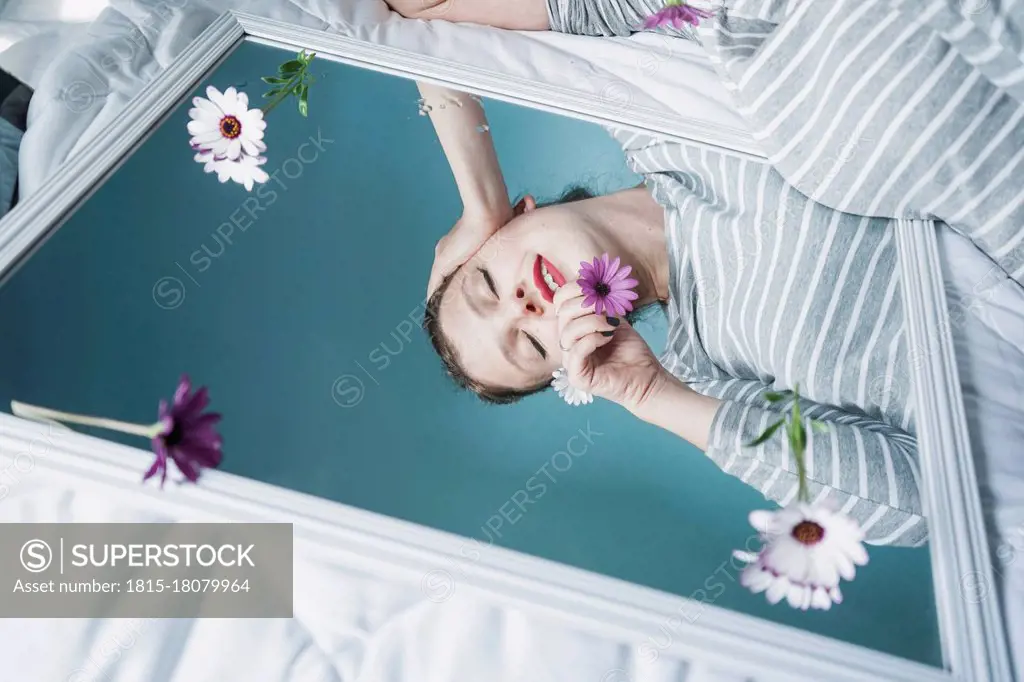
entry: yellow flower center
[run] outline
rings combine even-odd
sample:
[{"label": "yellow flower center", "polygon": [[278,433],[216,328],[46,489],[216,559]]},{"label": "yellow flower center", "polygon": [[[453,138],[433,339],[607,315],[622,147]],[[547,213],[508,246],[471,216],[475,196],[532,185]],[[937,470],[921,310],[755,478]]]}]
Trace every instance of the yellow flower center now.
[{"label": "yellow flower center", "polygon": [[800,543],[808,546],[815,545],[823,539],[825,533],[825,529],[817,523],[810,521],[802,521],[793,528],[792,532],[792,536]]},{"label": "yellow flower center", "polygon": [[229,139],[233,139],[238,137],[241,134],[242,128],[241,122],[234,116],[225,116],[220,123],[220,131],[223,136]]}]

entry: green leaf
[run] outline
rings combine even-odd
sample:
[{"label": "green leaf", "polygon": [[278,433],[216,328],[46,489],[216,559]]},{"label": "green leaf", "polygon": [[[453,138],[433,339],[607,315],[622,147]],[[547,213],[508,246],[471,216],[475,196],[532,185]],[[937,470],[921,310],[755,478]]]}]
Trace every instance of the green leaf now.
[{"label": "green leaf", "polygon": [[305,117],[308,116],[308,86],[304,85],[299,89],[299,111],[301,115]]},{"label": "green leaf", "polygon": [[302,70],[304,63],[297,59],[295,60],[291,60],[286,62],[279,67],[279,73],[285,76],[290,76],[295,74]]},{"label": "green leaf", "polygon": [[263,95],[264,98],[270,98],[278,95],[285,90],[282,88],[275,88],[270,90]]},{"label": "green leaf", "polygon": [[785,393],[775,392],[767,392],[764,396],[767,401],[771,403],[777,402],[781,400],[785,397]]},{"label": "green leaf", "polygon": [[271,76],[267,77],[261,77],[263,81],[269,84],[284,84],[288,83],[290,79]]},{"label": "green leaf", "polygon": [[785,421],[784,417],[771,425],[759,436],[753,441],[747,444],[747,447],[755,447],[765,442],[773,436],[774,434]]},{"label": "green leaf", "polygon": [[815,420],[811,422],[813,430],[820,433],[825,433],[829,432],[829,427],[825,423]]}]

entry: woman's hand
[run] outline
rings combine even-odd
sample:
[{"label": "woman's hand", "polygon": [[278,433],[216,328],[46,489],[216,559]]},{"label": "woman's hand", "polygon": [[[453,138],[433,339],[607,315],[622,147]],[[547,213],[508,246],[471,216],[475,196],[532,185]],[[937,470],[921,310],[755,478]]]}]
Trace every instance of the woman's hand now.
[{"label": "woman's hand", "polygon": [[584,297],[578,283],[571,282],[560,288],[555,297],[556,312],[558,319],[559,343],[570,384],[577,388],[617,403],[634,412],[640,409],[667,379],[675,381],[662,366],[640,334],[624,319],[594,314],[592,307],[583,308]]},{"label": "woman's hand", "polygon": [[610,323],[608,318],[582,306],[583,296],[579,285],[574,282],[565,285],[556,293],[555,300],[563,365],[572,386],[617,403],[641,419],[676,434],[702,450],[706,450],[709,440],[709,431],[721,402],[717,399],[697,393],[662,366],[646,342],[626,320],[617,318],[618,325]]},{"label": "woman's hand", "polygon": [[500,217],[486,217],[476,218],[463,215],[446,235],[439,240],[435,247],[434,259],[428,282],[427,295],[429,299],[443,279],[472,257],[490,237],[502,227],[513,214],[510,205],[507,219],[503,221]]}]

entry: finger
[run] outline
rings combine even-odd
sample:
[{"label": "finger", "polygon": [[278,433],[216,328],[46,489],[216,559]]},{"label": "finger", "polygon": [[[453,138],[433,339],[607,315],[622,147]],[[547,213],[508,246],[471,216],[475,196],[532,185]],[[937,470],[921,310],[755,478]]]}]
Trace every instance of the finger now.
[{"label": "finger", "polygon": [[596,333],[602,334],[609,336],[613,333],[616,327],[608,322],[608,318],[603,315],[589,314],[569,321],[560,331],[559,342],[561,348],[571,349],[574,344],[586,335]]},{"label": "finger", "polygon": [[605,336],[599,333],[593,333],[587,335],[575,342],[569,351],[563,355],[563,363],[570,378],[581,376],[586,365],[593,353],[613,340],[614,336]]},{"label": "finger", "polygon": [[439,260],[434,263],[429,276],[427,292],[428,298],[434,294],[437,289],[448,276],[455,274],[461,264],[451,266],[443,260]]},{"label": "finger", "polygon": [[571,299],[580,297],[582,301],[583,293],[579,284],[575,281],[570,281],[558,289],[554,297],[554,305],[557,312],[563,303]]},{"label": "finger", "polygon": [[565,301],[561,309],[556,316],[559,337],[567,326],[577,319],[595,315],[592,308],[582,306],[583,297],[581,296],[576,298]]}]

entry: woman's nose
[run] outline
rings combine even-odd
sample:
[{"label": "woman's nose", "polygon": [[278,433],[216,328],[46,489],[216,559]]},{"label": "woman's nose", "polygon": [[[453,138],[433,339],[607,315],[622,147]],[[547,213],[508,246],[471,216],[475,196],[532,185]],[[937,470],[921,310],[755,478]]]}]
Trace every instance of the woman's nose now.
[{"label": "woman's nose", "polygon": [[529,294],[524,287],[520,286],[516,288],[516,298],[520,308],[525,316],[542,316],[544,313],[543,303]]}]

